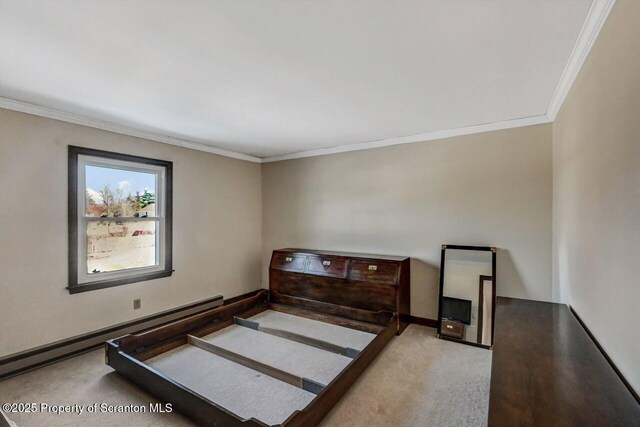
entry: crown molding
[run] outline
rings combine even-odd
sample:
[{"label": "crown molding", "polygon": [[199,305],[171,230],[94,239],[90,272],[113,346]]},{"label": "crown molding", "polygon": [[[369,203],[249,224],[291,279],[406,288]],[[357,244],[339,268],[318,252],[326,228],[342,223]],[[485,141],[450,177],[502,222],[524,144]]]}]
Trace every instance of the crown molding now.
[{"label": "crown molding", "polygon": [[21,101],[0,97],[0,108],[26,113],[38,116],[140,138],[196,150],[256,163],[266,163],[307,157],[311,157],[397,145],[441,139],[471,134],[547,123],[551,121],[546,115],[535,116],[453,129],[362,143],[351,144],[328,148],[293,153],[277,156],[261,158],[218,148],[201,143],[136,129],[131,127],[115,123],[91,118],[74,113],[70,113]]},{"label": "crown molding", "polygon": [[320,156],[346,152],[364,150],[383,147],[442,139],[485,132],[542,124],[551,122],[547,115],[541,115],[483,124],[459,128],[425,133],[395,138],[391,138],[377,141],[345,145],[322,149],[311,150],[276,156],[262,158],[262,163],[266,163],[310,157]]},{"label": "crown molding", "polygon": [[218,148],[201,143],[136,129],[131,127],[111,122],[95,119],[80,115],[40,106],[33,104],[2,97],[0,97],[0,108],[21,112],[65,122],[86,126],[98,129],[135,137],[196,150],[210,153],[232,158],[257,163],[261,163],[261,159],[257,157]]},{"label": "crown molding", "polygon": [[478,133],[553,122],[581,68],[616,0],[593,0],[586,18],[550,103],[546,114],[497,122],[381,140],[292,153],[262,158],[219,148],[203,143],[164,135],[116,123],[105,121],[16,100],[0,97],[0,108],[31,114],[38,116],[159,142],[256,163],[266,163],[376,148],[441,139]]},{"label": "crown molding", "polygon": [[590,8],[586,18],[553,96],[547,111],[547,116],[553,121],[559,111],[591,49],[616,0],[594,0]]}]

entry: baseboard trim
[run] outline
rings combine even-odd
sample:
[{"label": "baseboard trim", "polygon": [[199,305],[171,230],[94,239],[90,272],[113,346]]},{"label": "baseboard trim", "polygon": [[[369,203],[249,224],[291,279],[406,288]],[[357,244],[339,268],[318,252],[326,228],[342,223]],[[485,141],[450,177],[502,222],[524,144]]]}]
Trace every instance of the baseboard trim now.
[{"label": "baseboard trim", "polygon": [[634,398],[640,405],[640,397],[615,364],[603,348],[577,313],[572,306],[568,306],[571,312],[583,328],[599,350],[612,368],[617,375]]},{"label": "baseboard trim", "polygon": [[410,316],[410,323],[413,323],[421,325],[430,327],[437,328],[438,324],[437,320],[433,319],[420,317],[416,316]]},{"label": "baseboard trim", "polygon": [[221,295],[192,303],[172,309],[118,324],[98,330],[9,355],[0,358],[0,380],[4,379],[44,366],[90,351],[101,346],[106,340],[152,328],[223,305],[225,301]]}]

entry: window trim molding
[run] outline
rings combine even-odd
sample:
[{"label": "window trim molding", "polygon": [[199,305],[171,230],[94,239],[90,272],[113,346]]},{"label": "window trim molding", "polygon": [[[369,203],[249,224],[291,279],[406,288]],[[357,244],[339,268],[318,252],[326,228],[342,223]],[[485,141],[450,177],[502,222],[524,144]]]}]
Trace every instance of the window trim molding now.
[{"label": "window trim molding", "polygon": [[[172,227],[173,201],[172,162],[144,157],[69,145],[68,150],[68,280],[67,290],[72,294],[160,278],[171,276],[173,272],[172,265]],[[140,163],[148,165],[159,166],[165,168],[164,199],[164,269],[158,270],[122,277],[92,281],[88,283],[78,283],[78,164],[80,155],[99,157],[115,160]]]}]

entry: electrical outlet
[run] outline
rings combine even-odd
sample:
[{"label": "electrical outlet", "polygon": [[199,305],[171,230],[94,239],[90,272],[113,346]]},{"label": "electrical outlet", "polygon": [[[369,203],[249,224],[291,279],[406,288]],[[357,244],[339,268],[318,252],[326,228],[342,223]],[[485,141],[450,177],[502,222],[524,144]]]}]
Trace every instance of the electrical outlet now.
[{"label": "electrical outlet", "polygon": [[134,311],[141,308],[141,299],[134,299],[133,304]]}]

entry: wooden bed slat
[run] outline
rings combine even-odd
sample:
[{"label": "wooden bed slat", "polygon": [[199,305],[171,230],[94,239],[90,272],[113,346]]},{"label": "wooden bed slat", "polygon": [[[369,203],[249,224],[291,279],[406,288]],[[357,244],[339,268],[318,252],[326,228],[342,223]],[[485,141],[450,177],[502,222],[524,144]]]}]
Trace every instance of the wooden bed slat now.
[{"label": "wooden bed slat", "polygon": [[309,379],[301,377],[257,361],[250,358],[220,347],[202,339],[188,334],[187,339],[188,344],[192,345],[206,351],[259,372],[263,374],[287,383],[315,394],[319,393],[324,389],[325,385]]},{"label": "wooden bed slat", "polygon": [[276,291],[270,291],[270,302],[291,306],[298,307],[305,309],[335,316],[338,316],[364,323],[375,324],[383,326],[387,324],[393,313],[389,311],[380,311],[376,312],[344,306],[298,297],[287,295],[283,295]]},{"label": "wooden bed slat", "polygon": [[324,314],[316,311],[311,310],[278,303],[268,303],[268,309],[284,313],[319,321],[344,327],[369,333],[376,335],[380,333],[385,329],[384,326],[350,319],[328,314]]},{"label": "wooden bed slat", "polygon": [[244,319],[236,316],[234,319],[235,324],[241,326],[256,330],[264,333],[283,338],[327,351],[345,356],[353,359],[360,353],[358,350],[348,347],[344,347],[318,339],[295,333],[275,328],[266,327],[260,326],[259,322],[248,319]]}]

